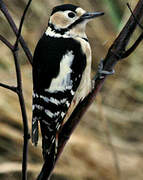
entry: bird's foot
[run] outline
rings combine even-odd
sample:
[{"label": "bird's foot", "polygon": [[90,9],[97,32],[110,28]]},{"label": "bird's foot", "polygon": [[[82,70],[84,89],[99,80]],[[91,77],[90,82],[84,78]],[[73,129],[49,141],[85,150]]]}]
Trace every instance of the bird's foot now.
[{"label": "bird's foot", "polygon": [[102,58],[98,66],[98,69],[96,78],[102,79],[107,75],[111,75],[115,73],[115,70],[113,69],[110,71],[103,70],[103,61],[104,61]]}]

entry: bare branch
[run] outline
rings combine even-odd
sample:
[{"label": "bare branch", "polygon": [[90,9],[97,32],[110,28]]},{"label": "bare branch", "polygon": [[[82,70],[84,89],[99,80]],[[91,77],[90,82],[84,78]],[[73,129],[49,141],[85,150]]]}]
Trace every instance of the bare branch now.
[{"label": "bare branch", "polygon": [[19,100],[22,116],[23,121],[24,133],[24,140],[23,151],[22,170],[22,180],[27,180],[27,166],[28,148],[28,141],[30,137],[28,127],[28,123],[26,110],[25,103],[23,95],[22,85],[21,70],[19,61],[18,56],[18,44],[20,40],[20,42],[28,58],[30,63],[32,64],[32,56],[25,42],[21,36],[21,33],[25,16],[32,0],[29,0],[25,8],[20,22],[19,28],[18,31],[14,22],[7,9],[7,8],[2,0],[0,0],[0,9],[4,14],[8,21],[11,27],[15,33],[17,37],[15,43],[13,47],[3,36],[0,36],[0,40],[8,47],[9,47],[12,52],[14,59],[15,67],[16,71],[17,83],[17,87],[13,87],[0,83],[0,86],[11,90],[17,93]]},{"label": "bare branch", "polygon": [[[18,33],[18,30],[15,23],[10,14],[8,10],[3,1],[4,0],[0,0],[0,9],[3,13],[11,27],[13,31],[16,35],[17,37]],[[28,47],[27,46],[27,45],[24,40],[22,36],[20,36],[19,40],[22,47],[31,65],[32,65],[32,55]]]},{"label": "bare branch", "polygon": [[28,150],[28,141],[30,137],[29,133],[28,124],[27,115],[26,110],[25,103],[22,90],[22,85],[21,70],[18,58],[18,45],[20,38],[23,25],[25,17],[26,14],[32,0],[29,0],[25,8],[22,16],[21,19],[17,35],[17,38],[14,47],[13,53],[15,65],[17,81],[17,87],[18,91],[17,95],[18,94],[21,110],[23,120],[24,134],[24,138],[23,153],[22,170],[22,180],[27,180],[27,166]]}]

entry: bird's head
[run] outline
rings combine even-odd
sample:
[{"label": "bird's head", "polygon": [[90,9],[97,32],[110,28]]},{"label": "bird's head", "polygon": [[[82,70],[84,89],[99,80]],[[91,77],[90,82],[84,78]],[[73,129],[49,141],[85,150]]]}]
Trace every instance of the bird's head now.
[{"label": "bird's head", "polygon": [[77,6],[69,4],[63,4],[65,5],[56,6],[53,10],[50,17],[49,21],[49,25],[53,30],[58,31],[64,34],[65,32],[74,31],[74,33],[80,33],[80,31],[83,32],[85,31],[86,23],[95,18],[103,15],[105,13],[101,12],[92,12],[94,13],[87,12],[81,8]]}]

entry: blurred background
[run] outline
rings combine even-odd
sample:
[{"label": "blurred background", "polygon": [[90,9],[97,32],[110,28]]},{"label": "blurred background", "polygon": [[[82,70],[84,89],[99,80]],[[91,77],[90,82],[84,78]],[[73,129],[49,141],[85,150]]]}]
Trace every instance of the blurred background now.
[{"label": "blurred background", "polygon": [[[130,57],[118,63],[115,69],[116,73],[112,76],[108,77],[101,91],[98,95],[95,101],[84,116],[66,146],[60,158],[54,171],[53,180],[143,180],[143,87],[143,75],[142,71],[143,61],[143,42]],[[88,38],[91,44],[93,56],[93,68],[92,77],[97,69],[97,65],[102,57],[103,59],[110,46],[118,34],[130,15],[129,9],[127,8],[126,3],[129,2],[132,9],[134,8],[138,0],[60,0],[43,0],[35,1],[33,0],[26,17],[23,29],[22,34],[33,55],[35,46],[41,35],[46,29],[50,12],[53,7],[65,3],[71,3],[80,6],[88,11],[105,11],[105,17],[98,18],[88,24],[87,29]],[[17,180],[21,179],[21,167],[23,138],[23,131],[21,114],[17,96],[13,93],[0,87],[0,180]],[[30,132],[31,130],[32,79],[31,72],[31,67],[21,47],[19,53],[19,58],[22,70],[22,75],[24,94],[28,117]],[[8,48],[0,42],[0,82],[12,85],[16,84],[15,70],[12,55]],[[28,171],[28,179],[35,180],[42,166],[41,145],[41,140],[37,148],[33,147],[30,140],[29,144]],[[16,24],[18,25],[24,8],[28,0],[4,0]],[[0,33],[4,36],[12,43],[14,43],[15,37],[2,13],[0,11]],[[141,30],[138,28],[131,41],[130,45],[134,42]]]}]

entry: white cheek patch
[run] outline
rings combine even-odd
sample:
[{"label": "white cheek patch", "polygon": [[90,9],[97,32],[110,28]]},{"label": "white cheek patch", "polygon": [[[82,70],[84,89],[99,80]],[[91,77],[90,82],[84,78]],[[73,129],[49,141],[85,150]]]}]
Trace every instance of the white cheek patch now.
[{"label": "white cheek patch", "polygon": [[68,12],[71,12],[69,11],[63,11],[65,12],[61,11],[59,12],[57,12],[51,16],[49,22],[53,24],[56,29],[61,29],[66,28],[76,20],[72,18],[70,18],[68,16]]}]

